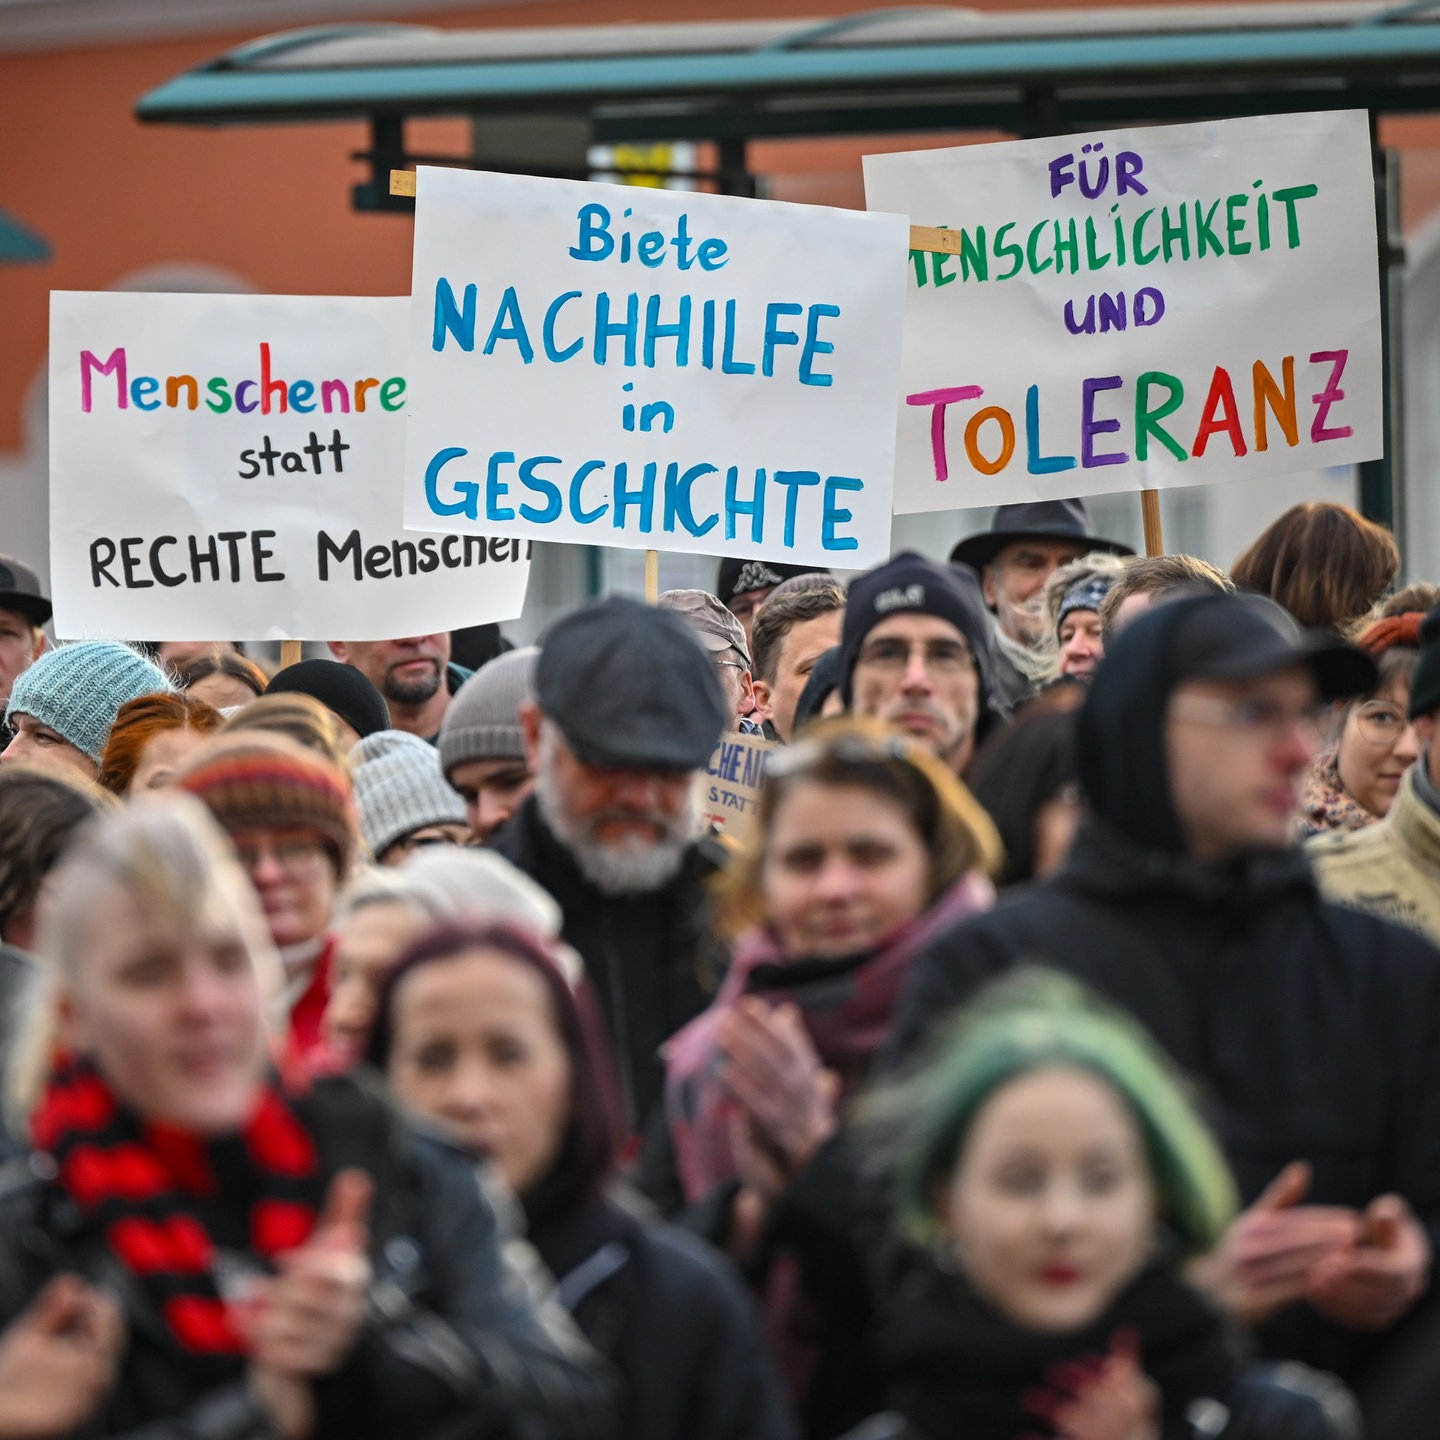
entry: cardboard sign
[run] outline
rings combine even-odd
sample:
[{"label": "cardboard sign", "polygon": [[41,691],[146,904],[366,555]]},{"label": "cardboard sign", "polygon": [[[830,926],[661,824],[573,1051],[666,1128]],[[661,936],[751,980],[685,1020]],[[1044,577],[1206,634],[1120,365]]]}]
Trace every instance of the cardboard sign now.
[{"label": "cardboard sign", "polygon": [[768,757],[778,748],[775,743],[760,737],[727,732],[716,745],[706,769],[697,776],[696,785],[702,827],[713,826],[732,835],[739,835],[755,816],[764,784]]},{"label": "cardboard sign", "polygon": [[400,485],[409,394],[405,368],[407,299],[54,292],[51,309],[50,412],[52,582],[56,629],[60,635],[161,640],[385,639],[514,618],[523,606],[529,566],[528,545],[507,537],[415,536],[400,529]]},{"label": "cardboard sign", "polygon": [[911,252],[896,491],[898,513],[1262,477],[1372,459],[1383,447],[1378,265],[1368,119],[1363,111],[1259,117],[869,157],[863,163],[869,205],[959,232],[958,255]]},{"label": "cardboard sign", "polygon": [[418,173],[410,365],[414,388],[406,468],[405,526],[863,568],[888,554],[907,233],[903,218],[725,197],[423,167]]}]

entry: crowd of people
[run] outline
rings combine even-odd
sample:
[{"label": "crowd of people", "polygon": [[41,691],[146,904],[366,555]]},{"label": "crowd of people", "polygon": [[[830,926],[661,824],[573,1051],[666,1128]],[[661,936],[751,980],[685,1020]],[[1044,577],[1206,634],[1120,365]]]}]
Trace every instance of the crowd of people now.
[{"label": "crowd of people", "polygon": [[[523,650],[480,631],[329,644],[330,656],[271,670],[234,643],[51,641],[49,599],[23,560],[0,556],[0,987],[5,1116],[0,1142],[0,1440],[339,1440],[370,1436],[587,1440],[1421,1440],[1440,1424],[1440,724],[1440,588],[1394,588],[1401,558],[1389,533],[1338,504],[1296,506],[1223,571],[1193,556],[1136,557],[1071,501],[1007,505],[942,561],[908,551],[853,579],[764,561],[721,561],[714,588],[585,603]],[[759,804],[723,829],[699,823],[702,778],[726,733],[768,741]]]}]

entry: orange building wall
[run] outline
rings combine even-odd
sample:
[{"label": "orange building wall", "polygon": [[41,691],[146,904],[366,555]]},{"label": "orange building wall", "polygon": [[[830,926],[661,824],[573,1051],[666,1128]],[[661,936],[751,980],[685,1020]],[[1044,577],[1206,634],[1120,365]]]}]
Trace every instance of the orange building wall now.
[{"label": "orange building wall", "polygon": [[[354,214],[348,193],[364,168],[346,158],[369,143],[363,124],[206,129],[140,125],[132,116],[137,97],[181,72],[253,36],[236,34],[0,57],[0,204],[51,240],[54,257],[42,265],[0,265],[0,455],[21,450],[23,400],[45,357],[49,290],[106,288],[133,271],[166,263],[199,262],[231,270],[260,289],[273,292],[381,294],[406,292],[412,227],[407,216]],[[862,204],[859,156],[867,150],[911,148],[948,137],[887,136],[878,141],[763,142],[751,147],[751,169],[775,176],[771,193],[781,198],[832,204]],[[449,27],[595,23],[720,18],[773,18],[776,7],[754,0],[573,0],[443,14],[430,22]],[[1385,132],[1415,150],[1407,183],[1407,222],[1413,224],[1440,200],[1440,120],[1399,122]],[[467,135],[462,121],[411,122],[406,139],[413,150],[463,154]],[[783,0],[784,14],[824,16],[872,7],[864,0]]]}]

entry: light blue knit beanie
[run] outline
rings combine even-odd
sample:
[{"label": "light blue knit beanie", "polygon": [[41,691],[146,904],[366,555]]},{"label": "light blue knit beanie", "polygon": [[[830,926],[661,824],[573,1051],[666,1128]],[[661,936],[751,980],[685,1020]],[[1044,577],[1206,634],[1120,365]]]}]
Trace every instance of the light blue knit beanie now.
[{"label": "light blue knit beanie", "polygon": [[444,823],[466,824],[467,817],[463,799],[444,781],[436,748],[415,735],[391,729],[378,731],[364,738],[350,752],[351,776],[364,835],[373,856],[378,860],[392,844],[419,829]]},{"label": "light blue knit beanie", "polygon": [[163,670],[130,646],[117,641],[99,640],[70,643],[45,652],[14,681],[6,713],[7,724],[19,712],[50,728],[96,762],[100,760],[119,708],[130,700],[149,694],[169,692],[175,689]]}]

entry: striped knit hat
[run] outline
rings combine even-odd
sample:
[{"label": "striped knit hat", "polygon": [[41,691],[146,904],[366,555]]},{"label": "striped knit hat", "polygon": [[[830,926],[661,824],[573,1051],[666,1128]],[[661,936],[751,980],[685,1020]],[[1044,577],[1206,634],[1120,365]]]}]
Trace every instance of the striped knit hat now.
[{"label": "striped knit hat", "polygon": [[349,870],[359,840],[354,805],[348,780],[324,758],[278,736],[261,739],[247,733],[231,742],[217,742],[179,779],[179,787],[201,799],[229,835],[250,829],[311,830],[323,839],[332,856],[338,876],[343,877]]},{"label": "striped knit hat", "polygon": [[119,708],[133,698],[174,690],[164,671],[130,647],[118,641],[81,641],[47,651],[15,679],[6,711],[6,723],[19,712],[50,728],[98,764]]},{"label": "striped knit hat", "polygon": [[465,802],[446,782],[441,773],[440,760],[435,748],[414,734],[384,728],[365,737],[350,753],[354,786],[363,834],[373,856],[379,860],[391,845],[415,831],[438,824],[467,824]]}]

